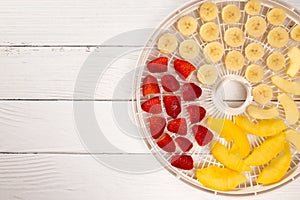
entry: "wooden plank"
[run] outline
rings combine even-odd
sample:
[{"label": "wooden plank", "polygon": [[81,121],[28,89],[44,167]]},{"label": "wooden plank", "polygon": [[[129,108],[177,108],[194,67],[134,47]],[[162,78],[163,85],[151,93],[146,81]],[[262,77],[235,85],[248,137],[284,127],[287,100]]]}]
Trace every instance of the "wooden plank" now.
[{"label": "wooden plank", "polygon": [[[147,200],[158,199],[187,199],[198,200],[199,198],[204,200],[215,199],[233,200],[238,197],[218,196],[198,190],[178,180],[168,172],[162,169],[155,172],[136,175],[113,170],[100,164],[89,155],[0,155],[0,190],[1,198],[6,199],[39,199],[48,200],[59,199],[62,197],[66,200],[75,200],[88,199],[92,200],[105,199],[115,199],[119,198],[137,200],[143,199]],[[296,181],[274,191],[257,196],[247,197],[247,199],[253,199],[257,200],[270,199],[278,200],[285,199],[295,200],[299,198],[299,194],[300,178]],[[124,160],[130,156],[108,155],[118,160]],[[40,165],[32,164],[33,161],[39,162],[49,167],[43,167]],[[141,167],[144,164],[140,163]]]}]

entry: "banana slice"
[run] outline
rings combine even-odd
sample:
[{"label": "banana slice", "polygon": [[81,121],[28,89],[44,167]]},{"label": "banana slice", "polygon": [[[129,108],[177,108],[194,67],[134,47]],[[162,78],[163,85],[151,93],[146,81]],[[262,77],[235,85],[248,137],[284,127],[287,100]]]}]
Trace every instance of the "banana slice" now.
[{"label": "banana slice", "polygon": [[246,32],[250,37],[257,38],[261,37],[265,32],[267,28],[267,25],[266,20],[259,16],[255,16],[248,19],[245,25],[245,28]]},{"label": "banana slice", "polygon": [[163,35],[159,38],[157,45],[159,50],[159,51],[166,54],[170,54],[175,51],[178,46],[178,43],[176,38],[173,34],[167,33]]},{"label": "banana slice", "polygon": [[212,22],[209,22],[201,26],[199,33],[200,36],[203,41],[207,42],[211,42],[215,40],[219,37],[220,31],[219,32],[219,27],[216,23]]},{"label": "banana slice", "polygon": [[261,3],[257,0],[250,0],[250,2],[249,0],[245,6],[245,10],[248,15],[255,15],[259,14],[259,13],[261,9]]},{"label": "banana slice", "polygon": [[190,16],[185,16],[181,18],[180,18],[177,23],[177,28],[180,33],[185,36],[189,36],[193,34],[197,29],[197,20],[194,18]]},{"label": "banana slice", "polygon": [[243,45],[245,40],[244,32],[239,28],[233,27],[235,28],[230,28],[227,30],[226,31],[224,36],[224,40],[228,46],[235,48],[235,47],[239,47]]},{"label": "banana slice", "polygon": [[244,57],[242,53],[235,50],[228,52],[225,58],[225,66],[230,70],[235,71],[239,70],[245,65],[245,61]]},{"label": "banana slice", "polygon": [[292,29],[290,33],[290,37],[294,40],[298,42],[300,42],[300,25],[295,26],[293,29]]},{"label": "banana slice", "polygon": [[262,105],[268,103],[273,97],[273,91],[271,87],[265,84],[261,84],[253,88],[252,93],[252,94],[254,101]]},{"label": "banana slice", "polygon": [[272,71],[277,72],[284,68],[286,64],[286,62],[285,58],[283,54],[278,52],[273,52],[275,53],[270,54],[267,59],[266,62],[267,67],[272,70]]},{"label": "banana slice", "polygon": [[241,16],[241,11],[236,5],[230,4],[232,5],[228,5],[223,8],[222,13],[222,18],[224,22],[228,24],[232,24],[236,23],[240,20]]},{"label": "banana slice", "polygon": [[264,48],[261,44],[257,43],[256,44],[255,42],[250,44],[246,47],[245,51],[245,54],[248,60],[254,62],[260,59],[264,56]]},{"label": "banana slice", "polygon": [[209,1],[204,3],[200,6],[199,13],[199,15],[201,19],[205,22],[211,21],[217,18],[218,13],[218,9],[215,3]]},{"label": "banana slice", "polygon": [[214,63],[218,62],[222,59],[224,52],[224,48],[222,44],[218,42],[213,42],[206,45],[203,50],[205,56],[210,62]]},{"label": "banana slice", "polygon": [[280,8],[273,8],[267,15],[267,19],[269,23],[275,26],[279,26],[280,25],[284,22],[286,18],[286,14],[284,10]]},{"label": "banana slice", "polygon": [[248,81],[252,83],[257,83],[261,81],[263,79],[264,75],[264,71],[262,67],[258,65],[254,64],[252,64],[248,66],[245,72],[245,76]]},{"label": "banana slice", "polygon": [[199,45],[194,41],[196,40],[189,39],[187,40],[186,40],[180,43],[179,49],[179,53],[183,58],[188,59],[193,59],[199,54],[200,50],[200,49]]},{"label": "banana slice", "polygon": [[282,48],[286,46],[288,42],[289,38],[289,34],[288,33],[285,29],[281,27],[277,27],[277,28],[272,29],[269,33],[267,37],[268,42],[272,47],[277,48]]},{"label": "banana slice", "polygon": [[214,66],[210,65],[202,65],[197,72],[197,78],[202,84],[211,85],[215,83],[218,77],[218,73],[216,68]]},{"label": "banana slice", "polygon": [[255,119],[272,119],[278,116],[279,116],[279,112],[275,106],[274,106],[270,108],[263,108],[253,105],[249,105],[246,109],[247,114],[251,117]]}]

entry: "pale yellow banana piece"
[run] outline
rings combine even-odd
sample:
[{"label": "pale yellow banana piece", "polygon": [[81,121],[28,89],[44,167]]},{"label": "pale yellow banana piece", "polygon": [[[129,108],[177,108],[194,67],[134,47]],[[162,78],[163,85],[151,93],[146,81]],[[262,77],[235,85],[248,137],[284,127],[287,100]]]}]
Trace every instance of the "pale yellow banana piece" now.
[{"label": "pale yellow banana piece", "polygon": [[273,8],[267,15],[267,19],[269,23],[275,26],[279,26],[280,25],[284,22],[286,18],[286,14],[284,10],[280,8]]},{"label": "pale yellow banana piece", "polygon": [[222,44],[218,42],[213,42],[206,45],[203,50],[205,56],[210,62],[215,63],[219,62],[222,58],[224,53],[224,48]]},{"label": "pale yellow banana piece", "polygon": [[176,38],[173,34],[167,33],[160,37],[158,41],[157,46],[160,52],[167,54],[170,54],[176,50],[178,46],[178,43]]},{"label": "pale yellow banana piece", "polygon": [[264,48],[261,44],[257,43],[256,44],[255,42],[250,44],[246,47],[245,51],[245,54],[248,60],[254,62],[260,59],[264,56]]},{"label": "pale yellow banana piece", "polygon": [[279,112],[275,106],[274,106],[270,108],[263,108],[253,105],[249,105],[246,109],[247,114],[251,117],[255,119],[271,119],[276,117],[279,116]]},{"label": "pale yellow banana piece", "polygon": [[180,43],[179,49],[179,53],[183,58],[188,59],[193,59],[198,55],[200,51],[200,47],[199,46],[196,42],[196,41],[192,39],[188,39]]},{"label": "pale yellow banana piece", "polygon": [[295,26],[293,29],[292,29],[290,33],[290,37],[294,40],[298,42],[300,42],[300,25]]},{"label": "pale yellow banana piece", "polygon": [[252,83],[257,83],[261,81],[263,79],[264,75],[264,71],[262,67],[256,64],[252,64],[248,66],[245,72],[245,76],[248,81]]},{"label": "pale yellow banana piece", "polygon": [[195,31],[196,33],[197,27],[197,20],[194,18],[190,16],[184,16],[178,20],[177,24],[177,28],[180,33],[185,36],[189,36],[193,34]]},{"label": "pale yellow banana piece", "polygon": [[259,0],[250,0],[246,3],[245,8],[245,10],[248,15],[255,15],[259,14],[259,13],[261,9],[261,2],[260,4]]},{"label": "pale yellow banana piece", "polygon": [[245,40],[245,36],[243,31],[239,28],[235,27],[234,28],[230,28],[225,32],[224,39],[227,45],[234,48],[237,47],[239,47],[243,45]]},{"label": "pale yellow banana piece", "polygon": [[262,105],[267,103],[270,102],[273,97],[273,91],[271,87],[269,85],[265,84],[261,84],[253,88],[252,92],[253,100],[258,103]]},{"label": "pale yellow banana piece", "polygon": [[215,3],[211,2],[212,1],[208,1],[201,4],[199,11],[200,18],[205,22],[211,21],[217,18],[218,13],[218,9]]},{"label": "pale yellow banana piece", "polygon": [[277,72],[284,68],[286,64],[286,62],[285,58],[283,54],[279,52],[275,52],[271,54],[270,54],[267,59],[266,62],[268,68],[275,72]]},{"label": "pale yellow banana piece", "polygon": [[286,122],[291,125],[297,123],[299,118],[299,112],[297,104],[294,101],[291,97],[284,93],[279,95],[278,94],[277,100],[278,98],[278,101],[282,106],[285,112]]},{"label": "pale yellow banana piece", "polygon": [[225,58],[225,65],[229,70],[236,71],[241,69],[245,64],[245,60],[243,54],[241,52],[234,50],[229,52],[228,52]]},{"label": "pale yellow banana piece", "polygon": [[261,37],[266,31],[267,25],[266,20],[259,16],[255,16],[248,19],[245,25],[245,28],[246,32],[250,37],[257,38]]},{"label": "pale yellow banana piece", "polygon": [[206,42],[211,42],[215,40],[219,37],[220,31],[219,32],[219,27],[216,23],[212,22],[208,22],[208,23],[203,24],[200,29],[199,34],[202,40]]},{"label": "pale yellow banana piece", "polygon": [[236,5],[233,4],[225,6],[222,10],[222,18],[224,22],[228,24],[232,24],[236,23],[240,20],[241,16],[241,11]]},{"label": "pale yellow banana piece", "polygon": [[288,42],[289,38],[289,34],[288,33],[284,28],[280,27],[275,27],[277,28],[272,29],[269,33],[267,37],[268,42],[272,47],[277,48],[282,48],[286,46]]},{"label": "pale yellow banana piece", "polygon": [[271,79],[273,84],[277,87],[283,91],[287,93],[298,95],[300,95],[300,82],[290,81],[278,76],[273,76]]},{"label": "pale yellow banana piece", "polygon": [[218,73],[216,68],[214,66],[210,65],[204,65],[200,67],[197,72],[197,78],[202,84],[211,85],[215,83],[218,77]]}]

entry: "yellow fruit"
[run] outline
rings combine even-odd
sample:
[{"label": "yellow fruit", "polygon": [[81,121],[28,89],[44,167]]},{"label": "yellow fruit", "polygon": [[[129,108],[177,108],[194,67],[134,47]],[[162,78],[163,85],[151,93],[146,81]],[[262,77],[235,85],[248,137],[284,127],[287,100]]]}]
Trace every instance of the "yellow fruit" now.
[{"label": "yellow fruit", "polygon": [[240,172],[246,171],[250,171],[252,169],[247,165],[246,165],[242,159],[238,156],[230,152],[227,148],[227,147],[218,142],[215,141],[211,143],[212,147],[212,153],[215,158],[226,167],[232,170]]},{"label": "yellow fruit", "polygon": [[245,64],[245,60],[243,54],[241,52],[234,50],[229,52],[228,52],[225,58],[225,65],[229,70],[236,71],[241,69]]},{"label": "yellow fruit", "polygon": [[253,100],[258,103],[262,105],[263,105],[271,101],[273,97],[273,91],[271,87],[269,85],[265,84],[261,84],[253,88],[252,92]]},{"label": "yellow fruit", "polygon": [[285,67],[286,63],[286,62],[285,58],[283,54],[278,52],[273,52],[275,53],[270,54],[267,59],[266,62],[268,63],[266,63],[268,68],[275,72],[277,72],[281,70],[281,69]]},{"label": "yellow fruit", "polygon": [[246,47],[245,52],[245,54],[248,60],[254,62],[262,58],[263,57],[265,52],[264,51],[264,47],[260,44],[255,42],[250,44]]},{"label": "yellow fruit", "polygon": [[283,150],[285,142],[286,137],[285,134],[278,134],[280,135],[273,136],[265,140],[260,146],[253,150],[253,151],[245,160],[245,164],[249,165],[250,166],[257,166],[266,164],[271,160],[279,153]]},{"label": "yellow fruit", "polygon": [[239,8],[235,5],[228,5],[224,7],[222,11],[222,18],[224,22],[228,24],[232,24],[236,23],[240,20],[241,16],[241,12]]},{"label": "yellow fruit", "polygon": [[275,26],[279,26],[280,25],[285,21],[286,15],[285,11],[283,9],[279,8],[273,8],[267,15],[267,19],[269,22],[271,24]]},{"label": "yellow fruit", "polygon": [[278,76],[273,76],[271,79],[273,84],[283,91],[287,93],[298,95],[300,95],[300,82],[295,82],[289,81],[285,79]]},{"label": "yellow fruit", "polygon": [[157,46],[160,52],[167,54],[170,54],[176,50],[178,46],[178,43],[176,38],[173,34],[167,33],[160,37],[158,41]]},{"label": "yellow fruit", "polygon": [[184,16],[178,20],[177,24],[177,28],[180,33],[185,36],[189,36],[193,34],[197,29],[197,20],[194,18],[190,16]]},{"label": "yellow fruit", "polygon": [[290,37],[294,40],[298,42],[300,42],[300,25],[295,26],[293,29],[292,29],[290,33]]},{"label": "yellow fruit", "polygon": [[222,58],[224,53],[224,49],[223,45],[219,42],[211,42],[204,47],[203,52],[208,61],[214,63],[219,62]]},{"label": "yellow fruit", "polygon": [[215,66],[209,65],[203,65],[202,67],[201,65],[197,72],[197,78],[202,84],[211,85],[215,83],[217,81],[218,77],[218,72]]},{"label": "yellow fruit", "polygon": [[267,38],[269,45],[275,48],[282,48],[286,46],[288,42],[289,38],[289,34],[288,33],[285,29],[281,27],[277,27],[277,28],[272,29],[268,34]]},{"label": "yellow fruit", "polygon": [[263,79],[264,75],[264,71],[262,67],[256,64],[252,64],[248,66],[245,72],[245,76],[248,81],[252,83],[257,83],[261,81]]},{"label": "yellow fruit", "polygon": [[294,101],[291,97],[284,93],[277,96],[278,100],[278,101],[282,106],[284,108],[286,120],[288,124],[292,124],[290,125],[297,123],[299,118],[299,114],[298,107]]},{"label": "yellow fruit", "polygon": [[294,131],[296,130],[289,129],[284,132],[286,135],[286,137],[287,141],[293,144],[297,150],[298,153],[300,153],[300,132]]},{"label": "yellow fruit", "polygon": [[238,172],[226,168],[222,168],[215,166],[209,166],[209,167],[202,169],[198,169],[196,172],[196,176],[200,183],[207,187],[215,190],[226,191],[232,190],[238,186],[240,184],[246,181],[246,177]]},{"label": "yellow fruit", "polygon": [[225,43],[229,46],[234,48],[242,46],[244,44],[245,38],[244,32],[239,28],[235,27],[231,28],[229,28],[229,29],[225,31],[224,38]]},{"label": "yellow fruit", "polygon": [[220,31],[219,32],[219,27],[216,23],[212,22],[208,22],[208,23],[203,24],[200,29],[199,34],[202,40],[207,42],[211,42],[215,40],[219,37]]},{"label": "yellow fruit", "polygon": [[261,8],[261,3],[257,0],[250,0],[250,2],[249,0],[245,6],[245,10],[247,14],[252,15],[256,15],[260,12]]},{"label": "yellow fruit", "polygon": [[189,40],[184,40],[184,41],[180,43],[179,49],[179,53],[181,56],[182,57],[186,59],[193,59],[199,54],[200,50],[200,48],[196,41],[191,39],[187,39]]},{"label": "yellow fruit", "polygon": [[247,34],[252,37],[254,38],[258,38],[262,36],[265,33],[267,26],[266,20],[259,16],[255,16],[248,19],[245,25],[245,29]]},{"label": "yellow fruit", "polygon": [[246,109],[247,114],[251,117],[255,119],[271,119],[276,117],[279,116],[279,112],[275,106],[270,108],[262,108],[257,106],[251,105],[249,105]]},{"label": "yellow fruit", "polygon": [[221,137],[225,138],[226,141],[231,142],[233,141],[233,145],[231,149],[230,150],[231,153],[237,154],[241,157],[243,158],[249,155],[250,151],[250,145],[246,133],[233,123],[231,120],[227,119],[215,118],[209,117],[207,122],[207,126],[212,130],[218,133]]},{"label": "yellow fruit", "polygon": [[299,58],[300,53],[300,49],[296,47],[291,47],[288,52],[288,56],[290,60],[290,64],[287,70],[287,75],[292,78],[293,78],[298,74],[300,67],[300,56]]},{"label": "yellow fruit", "polygon": [[199,13],[201,19],[205,22],[211,21],[217,18],[218,13],[218,9],[215,3],[211,2],[212,1],[208,1],[206,2],[205,2],[200,6]]},{"label": "yellow fruit", "polygon": [[256,123],[253,122],[248,119],[248,117],[244,116],[236,116],[235,119],[236,125],[248,133],[258,136],[265,136],[263,137],[269,136],[273,136],[278,134],[287,129],[287,127],[283,121],[279,119],[270,119],[260,120]]},{"label": "yellow fruit", "polygon": [[284,148],[283,152],[279,156],[272,160],[270,164],[262,170],[257,179],[257,183],[267,185],[275,183],[281,180],[284,175],[287,171],[289,169],[292,158],[291,155],[290,146],[287,142],[284,146]]}]

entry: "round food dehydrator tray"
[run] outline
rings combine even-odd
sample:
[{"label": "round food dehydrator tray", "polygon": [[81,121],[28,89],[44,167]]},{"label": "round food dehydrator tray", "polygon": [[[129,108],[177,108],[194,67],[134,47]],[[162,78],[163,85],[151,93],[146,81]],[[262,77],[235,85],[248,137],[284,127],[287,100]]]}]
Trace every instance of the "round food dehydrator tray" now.
[{"label": "round food dehydrator tray", "polygon": [[[139,58],[137,73],[134,82],[134,87],[136,90],[133,103],[134,110],[136,114],[135,118],[146,143],[150,150],[169,172],[173,174],[179,179],[199,189],[217,194],[232,195],[256,195],[263,192],[271,191],[287,183],[292,181],[299,176],[300,172],[299,166],[300,156],[293,145],[291,145],[292,161],[288,171],[280,182],[270,185],[261,185],[256,183],[256,179],[264,166],[252,167],[252,171],[243,173],[247,176],[247,181],[240,185],[235,190],[229,191],[217,191],[204,186],[196,178],[196,169],[200,169],[211,165],[222,166],[211,154],[209,145],[202,147],[198,145],[193,138],[192,134],[188,133],[187,138],[194,142],[194,146],[187,154],[191,155],[194,160],[194,169],[186,171],[178,169],[170,165],[170,158],[174,155],[181,152],[167,153],[158,147],[155,140],[151,137],[149,126],[149,120],[152,115],[141,110],[141,104],[147,100],[155,96],[159,96],[161,101],[164,94],[172,94],[164,91],[160,84],[160,94],[147,96],[142,96],[142,82],[144,77],[150,74],[156,77],[160,83],[160,77],[166,74],[173,74],[181,85],[185,82],[192,82],[201,87],[203,92],[200,98],[191,102],[181,101],[182,112],[178,117],[189,118],[185,108],[191,104],[197,104],[203,106],[206,110],[206,117],[199,124],[206,126],[207,116],[232,119],[238,115],[244,115],[248,116],[244,109],[249,105],[252,104],[266,108],[273,106],[277,107],[280,113],[278,118],[285,120],[283,107],[277,101],[277,96],[282,92],[272,84],[271,79],[272,75],[277,75],[289,80],[291,80],[286,74],[285,68],[278,72],[273,72],[266,67],[265,61],[270,52],[280,51],[285,55],[288,66],[289,62],[287,56],[288,49],[292,46],[300,46],[298,43],[290,39],[287,46],[281,49],[273,49],[267,42],[267,33],[274,27],[268,23],[266,32],[261,38],[255,39],[249,37],[245,34],[246,39],[244,45],[239,48],[231,48],[224,43],[223,39],[224,31],[230,27],[238,27],[245,31],[244,26],[247,20],[250,16],[246,14],[244,8],[247,0],[233,0],[229,1],[213,0],[216,4],[219,10],[218,16],[215,22],[219,25],[220,31],[220,35],[217,40],[224,45],[225,53],[234,49],[244,52],[247,44],[255,41],[263,45],[265,49],[265,56],[256,63],[264,67],[265,76],[261,82],[253,84],[245,80],[245,68],[251,63],[246,59],[245,65],[241,70],[235,71],[231,71],[226,68],[224,64],[224,58],[219,62],[214,64],[218,70],[218,79],[214,85],[209,86],[201,84],[196,77],[197,70],[185,81],[179,77],[172,66],[174,59],[183,59],[179,54],[178,49],[171,54],[162,54],[157,48],[157,42],[160,36],[165,33],[171,33],[175,35],[179,43],[186,39],[194,39],[200,47],[200,53],[194,60],[187,60],[197,68],[208,63],[204,57],[202,51],[207,43],[201,40],[197,31],[192,35],[187,37],[180,34],[176,28],[176,23],[180,17],[187,15],[192,16],[198,21],[198,28],[204,23],[200,18],[198,12],[199,7],[204,1],[191,1],[174,12],[165,20],[161,24],[150,38]],[[274,7],[279,7],[286,11],[287,18],[281,26],[290,32],[292,28],[300,23],[300,12],[290,5],[282,1],[277,1],[260,0],[262,6],[259,15],[265,18],[267,13]],[[224,103],[223,97],[218,96],[218,85],[225,81],[232,81],[245,86],[244,95],[240,95],[243,99],[233,99],[233,104],[240,101],[242,105],[236,106],[232,106],[228,103]],[[272,86],[273,92],[273,100],[264,106],[255,103],[251,95],[252,88],[262,83]],[[223,24],[221,16],[221,9],[229,4],[235,4],[241,9],[242,16],[239,22],[233,25]],[[169,57],[169,63],[168,71],[164,73],[159,73],[151,74],[147,69],[147,63],[160,56]],[[265,138],[247,135],[252,149],[260,145]],[[162,113],[158,115],[166,118],[167,122],[171,120],[163,107]],[[300,95],[292,95],[299,109],[300,105]],[[299,121],[294,125],[289,128],[299,131]],[[214,139],[222,141],[218,134],[214,132]],[[298,74],[293,80],[300,80],[300,76]],[[180,90],[173,94],[180,96]],[[170,133],[171,137],[175,137],[175,134]],[[188,127],[192,126],[188,121]]]}]

